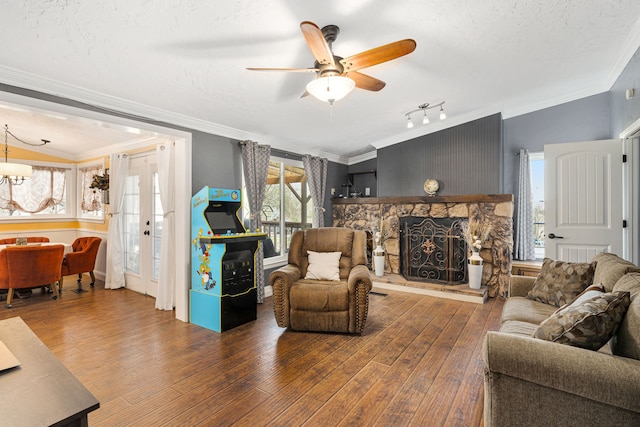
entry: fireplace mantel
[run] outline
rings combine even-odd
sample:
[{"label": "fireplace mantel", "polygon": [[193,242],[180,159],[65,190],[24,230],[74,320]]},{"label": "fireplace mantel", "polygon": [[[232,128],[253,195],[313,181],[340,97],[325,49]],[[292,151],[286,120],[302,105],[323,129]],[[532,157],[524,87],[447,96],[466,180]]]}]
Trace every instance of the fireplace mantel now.
[{"label": "fireplace mantel", "polygon": [[372,198],[368,197],[352,198],[338,198],[332,199],[332,204],[379,204],[383,203],[388,204],[418,204],[449,203],[500,203],[509,202],[513,203],[514,197],[512,194],[494,194],[490,195],[478,194],[473,195],[428,196],[389,197],[380,197]]},{"label": "fireplace mantel", "polygon": [[400,247],[399,242],[399,218],[408,216],[440,218],[471,218],[492,224],[490,239],[484,243],[480,254],[484,261],[482,283],[487,289],[490,297],[506,293],[510,279],[511,255],[513,244],[513,202],[514,198],[512,194],[500,194],[486,195],[479,194],[475,195],[427,196],[361,198],[337,198],[332,200],[333,226],[344,227],[372,232],[379,229],[381,222],[390,233],[385,245],[386,253],[385,272],[399,274]]}]

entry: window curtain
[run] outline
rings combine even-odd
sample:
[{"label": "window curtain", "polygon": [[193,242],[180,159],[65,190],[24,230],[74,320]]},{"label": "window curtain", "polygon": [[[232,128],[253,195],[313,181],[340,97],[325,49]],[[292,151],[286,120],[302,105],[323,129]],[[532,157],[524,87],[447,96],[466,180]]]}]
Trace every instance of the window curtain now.
[{"label": "window curtain", "polygon": [[[246,186],[246,197],[249,203],[250,213],[250,229],[254,231],[261,229],[261,210],[266,186],[269,162],[270,158],[270,145],[260,145],[253,141],[244,141],[240,143],[242,152],[243,170]],[[256,273],[257,303],[264,303],[264,269],[263,264],[264,254],[262,250],[258,250],[256,256]]]},{"label": "window curtain", "polygon": [[531,181],[530,158],[528,150],[521,149],[519,153],[520,160],[519,175],[519,187],[517,207],[515,244],[514,259],[521,260],[531,260],[535,259],[534,239],[533,230],[533,211]]},{"label": "window curtain", "polygon": [[315,207],[313,217],[313,228],[324,227],[324,214],[325,210],[323,206],[324,204],[326,184],[328,160],[326,158],[314,157],[310,155],[303,155],[302,159],[309,188],[313,202]]},{"label": "window curtain", "polygon": [[124,264],[124,244],[123,240],[124,230],[124,224],[122,214],[126,181],[128,175],[129,163],[129,159],[126,154],[115,153],[110,156],[110,167],[111,171],[110,180],[110,195],[111,207],[110,220],[108,230],[108,239],[106,259],[106,268],[105,289],[115,289],[125,287]]},{"label": "window curtain", "polygon": [[104,173],[102,166],[97,165],[78,169],[80,172],[82,194],[81,199],[81,210],[88,212],[100,211],[102,208],[102,190],[95,188],[90,188],[93,181],[93,175],[103,175]]},{"label": "window curtain", "polygon": [[158,284],[158,291],[155,305],[156,309],[165,310],[173,310],[175,303],[175,288],[176,278],[174,265],[176,257],[175,244],[175,144],[171,142],[157,146],[158,179],[160,198],[163,211],[162,233],[161,237],[160,260]]},{"label": "window curtain", "polygon": [[37,213],[42,212],[61,203],[65,199],[66,176],[67,169],[61,168],[37,166],[32,166],[33,173],[31,178],[27,179],[20,185],[13,185],[8,182],[0,185],[0,208],[11,211],[19,211],[27,213]]}]

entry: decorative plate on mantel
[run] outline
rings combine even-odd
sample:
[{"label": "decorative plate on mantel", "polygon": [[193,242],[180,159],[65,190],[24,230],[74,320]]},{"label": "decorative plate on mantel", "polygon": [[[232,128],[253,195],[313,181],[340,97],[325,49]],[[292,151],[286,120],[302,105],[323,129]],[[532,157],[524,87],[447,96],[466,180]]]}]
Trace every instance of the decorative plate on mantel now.
[{"label": "decorative plate on mantel", "polygon": [[424,183],[423,187],[425,192],[430,196],[435,196],[439,189],[439,184],[437,180],[433,179],[427,179]]}]

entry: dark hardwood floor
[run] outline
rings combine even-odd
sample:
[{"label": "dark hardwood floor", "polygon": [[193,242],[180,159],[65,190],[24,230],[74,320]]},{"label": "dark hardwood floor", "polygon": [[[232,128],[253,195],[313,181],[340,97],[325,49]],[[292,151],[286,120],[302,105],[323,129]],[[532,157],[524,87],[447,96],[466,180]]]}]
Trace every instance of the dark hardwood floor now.
[{"label": "dark hardwood floor", "polygon": [[486,331],[497,329],[503,301],[493,298],[483,305],[383,290],[386,295],[371,295],[367,327],[361,336],[293,332],[276,327],[270,297],[258,309],[258,320],[219,334],[194,325],[175,320],[173,313],[154,309],[155,300],[124,289],[106,291],[101,283],[91,290],[86,277],[83,287],[90,292],[78,294],[71,292],[74,283],[68,278],[63,295],[55,302],[38,290],[28,299],[15,299],[10,310],[0,306],[0,319],[20,316],[52,351],[100,401],[101,408],[89,415],[90,426],[227,426],[365,426],[475,426],[482,425],[483,385],[481,346]]}]

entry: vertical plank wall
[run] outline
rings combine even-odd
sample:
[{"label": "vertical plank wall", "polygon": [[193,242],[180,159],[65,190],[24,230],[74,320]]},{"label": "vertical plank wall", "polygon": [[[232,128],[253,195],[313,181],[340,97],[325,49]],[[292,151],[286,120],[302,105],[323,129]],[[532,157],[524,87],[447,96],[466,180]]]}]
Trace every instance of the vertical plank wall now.
[{"label": "vertical plank wall", "polygon": [[440,183],[440,195],[489,194],[497,194],[502,192],[502,168],[503,146],[502,118],[500,113],[493,115],[378,150],[377,155],[377,173],[378,197],[424,195],[423,184],[427,178],[437,179]]}]

